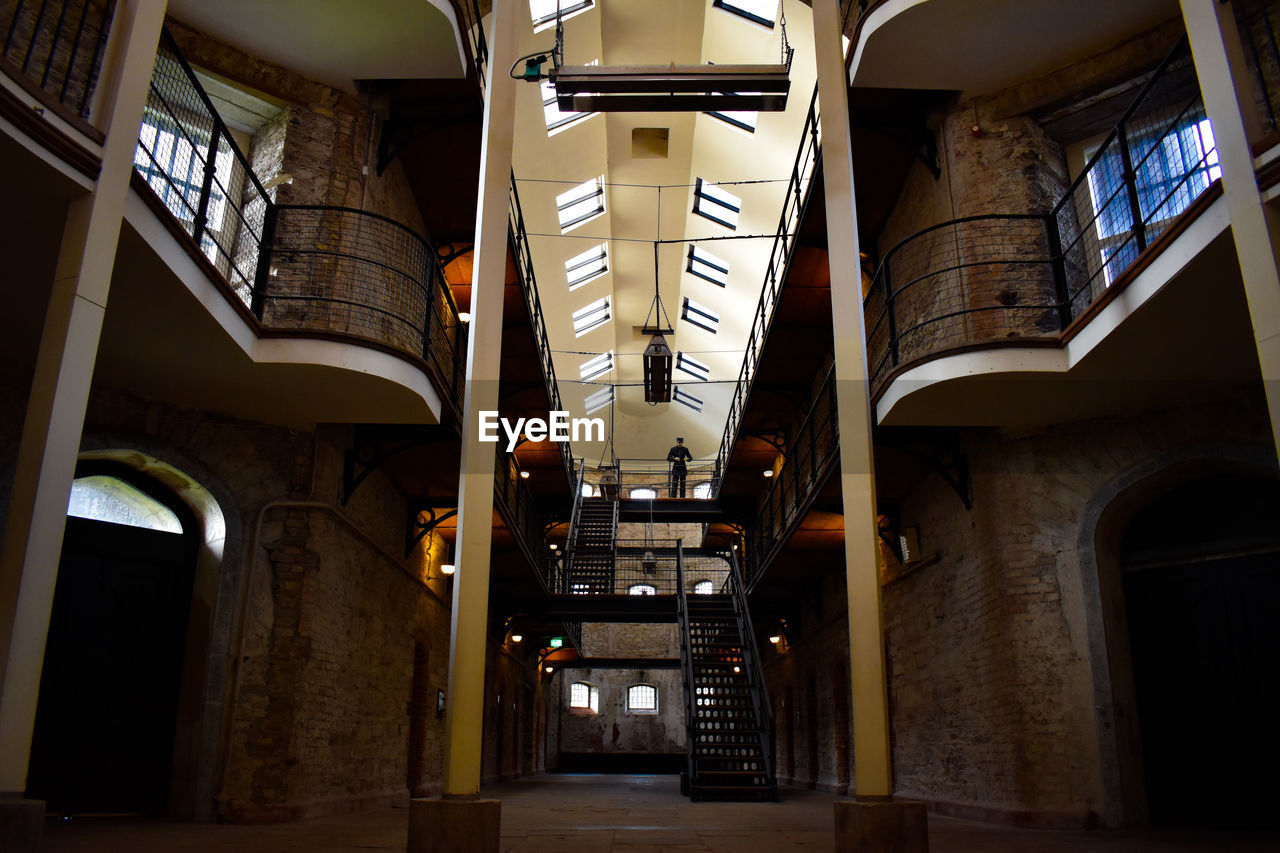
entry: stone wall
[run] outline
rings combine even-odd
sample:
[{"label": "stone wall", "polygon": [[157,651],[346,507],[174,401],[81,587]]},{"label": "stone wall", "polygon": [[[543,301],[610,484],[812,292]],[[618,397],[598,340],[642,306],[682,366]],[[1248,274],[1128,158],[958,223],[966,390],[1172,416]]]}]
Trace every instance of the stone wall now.
[{"label": "stone wall", "polygon": [[[925,478],[901,504],[901,524],[919,527],[923,560],[884,587],[895,793],[924,800],[937,810],[962,816],[1044,825],[1118,824],[1123,818],[1118,791],[1118,763],[1138,761],[1117,731],[1135,711],[1112,697],[1107,660],[1109,642],[1103,632],[1098,575],[1088,520],[1114,484],[1137,470],[1157,470],[1183,459],[1228,460],[1240,452],[1269,456],[1266,410],[1259,399],[1241,393],[1213,406],[1152,412],[1025,431],[966,430],[961,438],[972,470],[973,511],[966,511],[957,495],[935,475]],[[805,619],[798,642],[779,658],[766,654],[766,677],[777,716],[778,771],[781,778],[799,785],[840,786],[847,728],[835,688],[844,693],[848,651],[844,614],[820,611]],[[822,595],[825,609],[842,608],[842,588]]]}]

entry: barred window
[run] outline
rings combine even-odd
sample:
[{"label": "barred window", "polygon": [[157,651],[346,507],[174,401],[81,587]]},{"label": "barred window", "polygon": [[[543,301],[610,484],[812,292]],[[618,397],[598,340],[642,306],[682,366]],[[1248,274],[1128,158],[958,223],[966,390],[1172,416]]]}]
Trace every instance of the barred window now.
[{"label": "barred window", "polygon": [[569,706],[574,709],[587,710],[598,713],[599,705],[599,690],[597,686],[584,682],[575,682],[570,685],[570,697]]},{"label": "barred window", "polygon": [[658,710],[657,699],[657,690],[655,686],[648,684],[637,684],[629,686],[627,694],[627,712],[633,714],[656,714]]}]

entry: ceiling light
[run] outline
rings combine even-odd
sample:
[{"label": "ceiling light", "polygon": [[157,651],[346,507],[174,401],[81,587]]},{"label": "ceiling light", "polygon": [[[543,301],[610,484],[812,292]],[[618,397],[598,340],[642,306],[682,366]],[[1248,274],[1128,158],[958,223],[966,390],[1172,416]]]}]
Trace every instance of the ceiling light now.
[{"label": "ceiling light", "polygon": [[555,543],[551,543],[549,546],[550,550],[554,551],[558,549],[558,545]]},{"label": "ceiling light", "polygon": [[776,645],[781,642],[781,635],[773,635],[768,638],[770,643]]},{"label": "ceiling light", "polygon": [[551,674],[554,670],[555,669],[551,666],[546,666],[545,669],[546,673]]},{"label": "ceiling light", "polygon": [[456,566],[453,564],[444,564],[440,566],[441,573],[447,576],[452,575],[456,572]]},{"label": "ceiling light", "polygon": [[519,634],[511,634],[511,641],[514,643],[520,643],[523,639],[523,635]]},{"label": "ceiling light", "polygon": [[530,476],[530,472],[526,470],[519,471],[521,479],[528,479]]},{"label": "ceiling light", "polygon": [[468,312],[459,312],[457,316],[459,321],[463,323],[468,323],[471,318],[471,314]]},{"label": "ceiling light", "polygon": [[744,110],[785,111],[790,84],[787,65],[672,65],[654,66],[563,66],[550,72],[560,111],[656,112]]},{"label": "ceiling light", "polygon": [[771,469],[765,469],[762,473],[763,478],[772,478],[774,475],[774,471]]},{"label": "ceiling light", "polygon": [[672,391],[672,378],[673,354],[663,334],[654,334],[643,355],[645,401],[649,403],[661,403],[670,402]]}]

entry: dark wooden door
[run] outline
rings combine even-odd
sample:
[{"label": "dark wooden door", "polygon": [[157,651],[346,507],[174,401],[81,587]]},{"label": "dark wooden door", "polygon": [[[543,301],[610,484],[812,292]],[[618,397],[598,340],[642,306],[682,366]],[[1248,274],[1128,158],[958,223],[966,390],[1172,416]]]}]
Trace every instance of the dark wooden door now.
[{"label": "dark wooden door", "polygon": [[1275,782],[1280,743],[1280,551],[1128,570],[1125,585],[1151,823],[1166,826],[1244,827],[1262,824],[1271,815],[1280,786]]},{"label": "dark wooden door", "polygon": [[195,558],[194,537],[68,517],[44,662],[28,780],[28,796],[46,800],[50,813],[165,813],[169,788],[174,735]]}]

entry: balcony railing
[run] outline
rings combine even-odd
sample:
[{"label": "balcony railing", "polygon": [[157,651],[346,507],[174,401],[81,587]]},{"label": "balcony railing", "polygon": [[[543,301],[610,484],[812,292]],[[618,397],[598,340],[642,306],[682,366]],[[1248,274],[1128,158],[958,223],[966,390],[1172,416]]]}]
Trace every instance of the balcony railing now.
[{"label": "balcony railing", "polygon": [[922,361],[962,349],[1054,339],[1104,295],[1138,259],[1219,176],[1216,149],[1185,38],[1167,56],[1116,127],[1089,157],[1086,167],[1051,211],[1044,214],[997,214],[965,218],[932,226],[903,240],[884,255],[863,304],[867,323],[868,368],[873,396],[879,396],[895,372]]},{"label": "balcony railing", "polygon": [[741,563],[748,590],[753,587],[777,551],[803,517],[838,458],[838,434],[834,371],[829,371],[803,421],[789,438],[783,462],[758,504],[757,517],[745,534]]},{"label": "balcony railing", "polygon": [[405,226],[375,214],[350,208],[277,204],[256,175],[166,29],[162,34],[134,163],[136,172],[242,303],[266,330],[331,335],[350,338],[420,360],[450,406],[459,411],[462,394],[461,377],[466,330],[429,241]]},{"label": "balcony railing", "polygon": [[619,499],[645,499],[679,497],[704,500],[714,498],[718,484],[718,470],[715,461],[687,462],[684,480],[683,496],[673,473],[672,464],[664,459],[640,459],[627,458],[616,460],[616,465],[586,469],[584,483],[590,487],[593,495],[611,497],[607,492],[612,489]]},{"label": "balcony railing", "polygon": [[115,7],[115,0],[44,0],[40,2],[12,0],[4,4],[7,14],[0,11],[0,26],[4,27],[2,63],[12,74],[19,75],[45,96],[44,100],[65,109],[69,115],[86,121],[89,117]]}]

